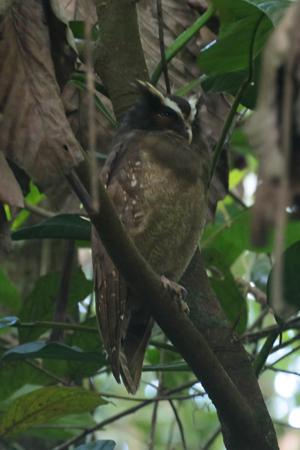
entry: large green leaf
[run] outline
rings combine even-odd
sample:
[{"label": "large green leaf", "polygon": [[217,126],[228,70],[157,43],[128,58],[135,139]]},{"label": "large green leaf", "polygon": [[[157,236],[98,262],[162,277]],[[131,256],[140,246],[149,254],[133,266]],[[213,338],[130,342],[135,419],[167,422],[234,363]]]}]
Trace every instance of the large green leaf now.
[{"label": "large green leaf", "polygon": [[[226,92],[234,96],[237,94],[240,87],[244,80],[246,80],[248,76],[248,70],[239,70],[234,72],[229,72],[211,76],[206,79],[201,85],[206,92],[213,93]],[[247,108],[252,109],[255,107],[258,93],[258,89],[260,76],[260,57],[257,57],[254,62],[254,72],[251,84],[247,88],[242,98],[240,103]]]},{"label": "large green leaf", "polygon": [[232,325],[236,325],[235,330],[238,334],[242,334],[245,330],[247,325],[247,304],[244,297],[242,295],[228,266],[225,262],[220,252],[215,249],[203,249],[202,252],[205,266],[210,272],[210,281],[215,292],[228,319]]},{"label": "large green leaf", "polygon": [[[50,360],[44,361],[43,367],[51,373],[66,379],[77,380],[79,379],[93,376],[99,369],[99,361],[97,360],[93,362],[91,360],[88,365],[83,361],[78,361],[70,358],[68,361],[56,361]],[[102,345],[99,333],[87,333],[84,331],[77,330],[73,333],[65,336],[65,344],[72,348],[77,347],[88,353],[94,352],[98,355],[102,348]],[[80,325],[84,325],[94,327],[97,332],[96,317],[85,320],[86,321]],[[107,361],[103,359],[103,364],[106,365]]]},{"label": "large green leaf", "polygon": [[0,428],[0,436],[6,439],[18,434],[26,429],[58,418],[66,415],[84,412],[92,410],[103,404],[108,403],[96,393],[80,388],[71,388],[59,386],[53,386],[36,390],[30,393],[17,398],[10,406],[3,418]]},{"label": "large green leaf", "polygon": [[286,319],[290,316],[300,311],[300,240],[286,249],[281,258],[283,266],[282,281],[283,279],[282,289],[283,297],[279,305],[275,304],[272,295],[272,284],[274,273],[274,266],[272,269],[269,276],[267,286],[267,297],[268,303],[273,309],[276,315],[283,319]]},{"label": "large green leaf", "polygon": [[0,361],[2,363],[20,361],[31,358],[77,361],[97,363],[98,367],[107,365],[107,361],[103,353],[96,351],[84,351],[77,346],[69,347],[66,345],[55,342],[47,344],[40,342],[31,342],[13,348],[4,353]]},{"label": "large green leaf", "polygon": [[[25,300],[19,313],[19,317],[22,322],[49,321],[53,320],[57,296],[59,291],[61,280],[61,272],[53,272],[45,275],[38,279],[33,291]],[[86,279],[81,267],[72,271],[70,282],[68,300],[67,313],[71,314],[78,322],[78,302],[83,301],[86,297],[92,293],[93,287],[92,281]],[[25,328],[19,328],[19,334],[20,342],[24,342],[36,340],[39,336],[47,330],[47,328],[43,329]]]},{"label": "large green leaf", "polygon": [[45,220],[34,226],[20,228],[19,230],[12,232],[12,240],[37,239],[62,239],[83,240],[90,241],[91,230],[91,226],[89,221],[78,216],[79,215],[67,214],[62,214]]},{"label": "large green leaf", "polygon": [[249,58],[251,45],[254,33],[257,27],[253,49],[253,56],[254,58],[259,54],[266,42],[273,28],[272,22],[267,15],[262,16],[263,12],[255,6],[242,0],[233,0],[227,1],[213,0],[213,4],[218,10],[220,14],[221,27],[218,39],[214,44],[207,47],[199,53],[198,60],[201,70],[208,74],[212,75],[246,69],[249,70]]},{"label": "large green leaf", "polygon": [[263,2],[256,0],[212,0],[212,4],[218,11],[220,18],[221,27],[217,41],[201,51],[198,57],[198,62],[202,70],[207,74],[213,75],[245,69],[249,70],[249,57],[251,44],[256,27],[258,27],[256,32],[253,53],[254,58],[261,52],[271,32],[284,13],[285,9],[292,3],[288,0],[271,0]]},{"label": "large green leaf", "polygon": [[96,441],[81,445],[81,446],[75,448],[74,450],[112,450],[115,448],[116,444],[114,441],[110,440],[99,440],[97,441]]},{"label": "large green leaf", "polygon": [[281,19],[287,7],[289,7],[293,1],[294,0],[267,0],[262,2],[261,0],[242,0],[255,6],[256,6],[269,17],[275,27]]}]

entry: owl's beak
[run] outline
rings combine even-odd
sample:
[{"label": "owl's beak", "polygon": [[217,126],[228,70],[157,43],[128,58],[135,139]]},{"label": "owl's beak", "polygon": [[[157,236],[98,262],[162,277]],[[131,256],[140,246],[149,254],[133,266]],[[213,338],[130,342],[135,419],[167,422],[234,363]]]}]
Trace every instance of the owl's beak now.
[{"label": "owl's beak", "polygon": [[184,121],[186,133],[187,133],[187,139],[189,144],[191,144],[193,137],[192,129],[191,125],[188,121]]}]

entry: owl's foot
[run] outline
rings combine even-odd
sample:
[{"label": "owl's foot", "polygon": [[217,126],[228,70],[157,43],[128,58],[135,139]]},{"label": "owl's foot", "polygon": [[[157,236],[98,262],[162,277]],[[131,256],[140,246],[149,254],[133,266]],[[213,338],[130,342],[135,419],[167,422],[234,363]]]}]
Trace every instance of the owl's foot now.
[{"label": "owl's foot", "polygon": [[164,276],[161,276],[161,280],[164,288],[170,290],[171,292],[172,297],[176,300],[179,306],[181,311],[187,314],[189,314],[189,308],[187,304],[184,300],[187,296],[187,292],[185,288],[178,284],[170,280]]}]

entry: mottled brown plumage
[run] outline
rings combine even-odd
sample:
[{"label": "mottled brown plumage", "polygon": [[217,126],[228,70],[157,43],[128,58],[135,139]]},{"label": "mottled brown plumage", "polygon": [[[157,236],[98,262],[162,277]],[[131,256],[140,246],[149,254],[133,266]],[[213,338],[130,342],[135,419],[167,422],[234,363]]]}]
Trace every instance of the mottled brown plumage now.
[{"label": "mottled brown plumage", "polygon": [[[205,222],[206,210],[206,194],[210,165],[210,157],[206,146],[201,139],[197,111],[194,100],[192,111],[189,102],[176,96],[164,96],[148,84],[139,83],[141,98],[127,114],[118,133],[114,139],[111,151],[102,172],[102,178],[124,225],[140,252],[155,271],[173,281],[179,281],[192,257],[197,246]],[[138,390],[144,356],[154,323],[150,314],[133,295],[111,261],[94,229],[93,234],[93,251],[96,303],[96,310],[104,346],[107,352],[115,378],[119,382],[121,377],[128,391],[133,394]]]}]

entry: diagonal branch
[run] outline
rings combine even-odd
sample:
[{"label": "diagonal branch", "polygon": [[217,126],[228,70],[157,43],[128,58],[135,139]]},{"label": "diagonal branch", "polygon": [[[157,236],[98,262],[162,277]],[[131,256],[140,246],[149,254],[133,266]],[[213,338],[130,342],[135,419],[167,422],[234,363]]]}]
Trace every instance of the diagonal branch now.
[{"label": "diagonal branch", "polygon": [[[99,180],[98,186],[100,205],[100,211],[94,210],[92,201],[87,191],[88,186],[83,186],[77,173],[73,171],[67,177],[69,182],[87,211],[110,257],[135,294],[147,307],[159,325],[189,365],[197,377],[202,383],[208,394],[218,410],[219,414],[223,414],[234,428],[243,434],[250,432],[249,439],[256,433],[257,424],[254,413],[238,391],[203,337],[186,315],[182,311],[170,292],[164,289],[159,276],[153,271],[140,254],[130,239],[104,187]],[[245,423],[249,424],[245,431]]]}]

